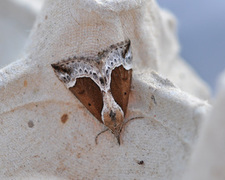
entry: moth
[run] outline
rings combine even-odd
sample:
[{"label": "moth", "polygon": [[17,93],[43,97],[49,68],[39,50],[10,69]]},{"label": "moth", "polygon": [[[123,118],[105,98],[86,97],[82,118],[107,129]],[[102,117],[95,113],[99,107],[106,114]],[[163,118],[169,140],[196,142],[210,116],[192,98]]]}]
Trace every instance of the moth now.
[{"label": "moth", "polygon": [[132,56],[131,43],[129,39],[124,41],[113,45],[100,52],[94,57],[75,57],[64,60],[55,64],[51,64],[54,70],[56,75],[65,85],[79,100],[92,114],[112,132],[117,139],[117,140],[120,145],[120,134],[123,127],[126,113],[131,85],[132,75]]}]

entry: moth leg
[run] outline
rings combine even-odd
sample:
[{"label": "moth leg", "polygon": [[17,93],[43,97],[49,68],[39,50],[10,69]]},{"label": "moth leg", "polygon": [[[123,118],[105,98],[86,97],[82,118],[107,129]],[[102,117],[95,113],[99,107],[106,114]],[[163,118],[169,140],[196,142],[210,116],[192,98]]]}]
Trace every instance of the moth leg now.
[{"label": "moth leg", "polygon": [[97,134],[96,138],[95,136],[95,140],[96,146],[98,144],[98,140],[97,142],[99,136],[103,133],[109,130],[107,127],[106,129]]}]

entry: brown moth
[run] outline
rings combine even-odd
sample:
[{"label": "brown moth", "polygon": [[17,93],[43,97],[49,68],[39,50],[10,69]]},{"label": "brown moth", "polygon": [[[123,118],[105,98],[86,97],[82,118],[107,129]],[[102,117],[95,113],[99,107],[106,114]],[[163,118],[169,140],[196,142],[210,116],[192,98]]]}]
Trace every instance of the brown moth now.
[{"label": "brown moth", "polygon": [[132,74],[131,64],[132,62],[132,55],[130,39],[125,41],[112,45],[98,54],[96,57],[76,57],[70,58],[57,63],[52,65],[57,76],[65,85],[80,101],[96,118],[108,128],[110,129],[117,139],[120,145],[120,135],[122,128],[124,124],[124,118],[126,114],[127,107],[131,84]]}]

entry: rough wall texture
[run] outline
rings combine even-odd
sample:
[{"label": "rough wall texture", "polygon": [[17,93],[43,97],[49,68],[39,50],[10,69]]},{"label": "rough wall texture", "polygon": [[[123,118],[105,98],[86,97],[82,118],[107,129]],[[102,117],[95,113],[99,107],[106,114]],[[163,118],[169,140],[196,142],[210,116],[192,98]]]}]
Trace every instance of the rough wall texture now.
[{"label": "rough wall texture", "polygon": [[221,180],[225,179],[225,157],[224,153],[225,149],[225,142],[224,144],[225,133],[224,129],[225,125],[225,114],[224,110],[225,104],[225,71],[220,79],[218,89],[218,93],[216,98],[213,104],[213,108],[206,120],[203,124],[201,129],[199,138],[196,144],[196,147],[192,155],[189,167],[184,180],[212,180],[210,179],[217,180]]},{"label": "rough wall texture", "polygon": [[[47,0],[35,24],[22,59],[0,70],[0,142],[1,146],[0,173],[1,179],[20,177],[25,178],[34,177],[68,179],[155,179],[182,179],[201,120],[210,107],[203,99],[209,98],[209,91],[205,85],[179,57],[179,50],[174,31],[175,27],[174,20],[171,15],[159,9],[155,1],[140,1],[134,0],[130,1],[58,0]],[[144,116],[144,119],[139,119],[128,123],[122,134],[122,145],[118,146],[114,137],[111,133],[107,132],[99,137],[99,144],[95,145],[95,136],[104,128],[65,87],[56,77],[50,64],[75,55],[91,56],[108,46],[127,38],[131,39],[134,58],[134,65],[132,89],[129,101],[128,113],[126,119],[137,116]],[[183,73],[189,79],[178,76]],[[170,81],[175,81],[175,85]]]}]

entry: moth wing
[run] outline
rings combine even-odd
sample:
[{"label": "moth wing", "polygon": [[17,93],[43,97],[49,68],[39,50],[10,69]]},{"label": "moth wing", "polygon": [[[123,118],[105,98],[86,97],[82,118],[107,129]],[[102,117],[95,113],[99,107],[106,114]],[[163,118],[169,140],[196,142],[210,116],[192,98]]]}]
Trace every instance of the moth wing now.
[{"label": "moth wing", "polygon": [[130,90],[131,86],[132,74],[132,69],[128,70],[126,70],[122,65],[118,67],[117,67],[112,71],[111,78],[111,85],[110,83],[111,92],[114,98],[117,103],[122,109],[125,117],[126,113],[129,97]]},{"label": "moth wing", "polygon": [[[132,53],[131,51],[130,40],[125,41],[115,45],[111,45],[109,49],[106,50],[99,54],[97,60],[92,60],[88,58],[77,58],[75,57],[66,61],[62,61],[56,64],[52,64],[56,74],[58,77],[66,86],[101,123],[102,121],[101,117],[101,113],[103,106],[103,100],[102,93],[99,87],[100,87],[106,91],[110,89],[115,100],[122,109],[125,115],[127,107],[130,90],[132,73],[131,67]],[[110,82],[110,73],[111,75],[111,79],[110,88],[108,83]],[[106,76],[102,77],[104,73]]]},{"label": "moth wing", "polygon": [[103,106],[103,100],[102,93],[100,89],[96,84],[91,78],[83,77],[82,78],[78,78],[77,77],[75,86],[69,88],[69,89],[79,100],[102,124],[101,113]]}]

